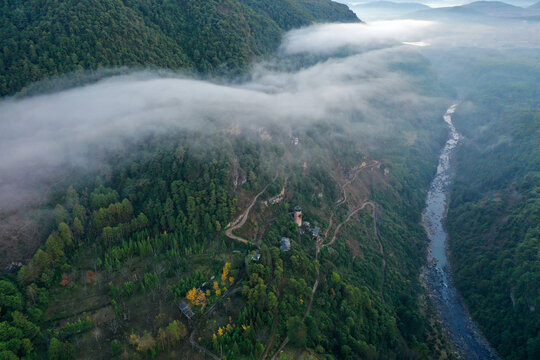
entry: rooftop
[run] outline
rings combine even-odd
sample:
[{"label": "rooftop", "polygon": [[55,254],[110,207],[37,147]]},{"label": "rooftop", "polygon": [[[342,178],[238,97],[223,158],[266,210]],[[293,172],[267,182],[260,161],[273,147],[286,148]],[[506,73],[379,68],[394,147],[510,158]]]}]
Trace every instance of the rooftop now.
[{"label": "rooftop", "polygon": [[280,250],[285,251],[289,251],[290,249],[290,239],[286,237],[282,237],[281,239],[281,243]]}]

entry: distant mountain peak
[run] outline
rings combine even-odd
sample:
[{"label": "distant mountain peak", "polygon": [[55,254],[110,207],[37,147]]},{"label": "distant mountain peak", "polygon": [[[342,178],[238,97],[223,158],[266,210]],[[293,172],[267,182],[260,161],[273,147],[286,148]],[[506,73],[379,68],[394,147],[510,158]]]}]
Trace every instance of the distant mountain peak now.
[{"label": "distant mountain peak", "polygon": [[478,9],[492,9],[496,8],[501,9],[501,8],[512,9],[523,9],[521,8],[504,2],[498,1],[476,1],[462,6],[464,7]]},{"label": "distant mountain peak", "polygon": [[467,18],[474,18],[478,20],[494,18],[521,19],[537,19],[540,15],[540,2],[525,8],[499,1],[476,1],[464,5],[458,6],[434,8],[415,12],[411,15],[417,18],[452,18],[460,20]]}]

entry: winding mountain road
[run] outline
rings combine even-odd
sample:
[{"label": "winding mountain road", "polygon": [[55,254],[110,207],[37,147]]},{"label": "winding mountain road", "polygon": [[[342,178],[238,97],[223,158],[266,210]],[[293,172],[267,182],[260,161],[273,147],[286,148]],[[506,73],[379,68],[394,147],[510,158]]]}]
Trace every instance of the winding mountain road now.
[{"label": "winding mountain road", "polygon": [[233,231],[240,228],[244,225],[248,218],[250,212],[252,208],[256,203],[258,199],[277,178],[279,173],[277,170],[276,174],[273,180],[268,184],[254,197],[249,205],[246,209],[236,220],[229,224],[225,231],[225,235],[231,239],[241,242],[245,244],[253,244],[252,242],[246,239],[239,236],[233,234]]},{"label": "winding mountain road", "polygon": [[[325,247],[334,244],[337,239],[337,236],[342,226],[349,222],[354,215],[367,206],[371,206],[372,210],[373,224],[374,233],[378,240],[379,248],[383,261],[382,268],[383,277],[381,285],[381,293],[384,286],[386,266],[386,262],[384,254],[384,249],[379,237],[377,228],[375,211],[376,207],[375,203],[369,200],[364,201],[360,206],[349,213],[346,219],[335,228],[331,241],[324,244],[324,240],[327,236],[333,224],[333,218],[337,208],[347,201],[347,193],[345,188],[354,181],[361,170],[380,165],[378,161],[374,160],[370,165],[361,165],[356,171],[353,177],[347,181],[342,186],[343,196],[341,200],[337,202],[330,217],[328,229],[326,231],[324,237],[316,241],[316,279],[313,285],[309,303],[303,318],[303,322],[309,315],[311,311],[314,298],[320,282],[320,271],[318,262],[318,258],[320,250]],[[280,345],[279,347],[270,360],[276,360],[277,358],[290,340],[288,336],[287,336]]]},{"label": "winding mountain road", "polygon": [[380,166],[380,161],[374,160],[369,164],[363,164],[358,167],[355,172],[352,178],[346,181],[341,187],[343,194],[341,199],[337,202],[331,215],[329,220],[329,224],[324,236],[324,238],[328,238],[328,234],[331,229],[333,225],[333,218],[335,214],[335,209],[345,203],[347,199],[346,187],[356,180],[356,178],[362,169],[372,168],[376,166]]}]

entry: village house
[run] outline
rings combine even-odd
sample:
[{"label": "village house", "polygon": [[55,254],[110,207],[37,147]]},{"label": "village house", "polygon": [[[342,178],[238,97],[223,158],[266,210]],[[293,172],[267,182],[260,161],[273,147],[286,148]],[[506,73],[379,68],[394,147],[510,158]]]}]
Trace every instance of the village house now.
[{"label": "village house", "polygon": [[194,314],[190,309],[188,304],[184,301],[180,301],[177,305],[180,310],[183,314],[185,316],[190,320],[193,318]]},{"label": "village house", "polygon": [[280,250],[283,251],[290,251],[290,239],[286,237],[282,237],[281,239],[281,243]]}]

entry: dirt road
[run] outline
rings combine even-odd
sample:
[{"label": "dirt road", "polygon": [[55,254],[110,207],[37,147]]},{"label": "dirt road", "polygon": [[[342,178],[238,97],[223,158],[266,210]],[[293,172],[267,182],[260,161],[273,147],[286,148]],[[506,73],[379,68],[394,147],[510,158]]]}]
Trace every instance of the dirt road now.
[{"label": "dirt road", "polygon": [[225,231],[225,235],[231,239],[236,240],[245,244],[250,244],[250,241],[239,236],[233,235],[233,231],[240,228],[244,225],[248,218],[250,212],[252,208],[256,203],[259,197],[266,191],[270,184],[276,180],[278,176],[278,171],[276,171],[276,174],[272,182],[266,185],[252,200],[250,204],[247,208],[236,220],[231,223]]}]

